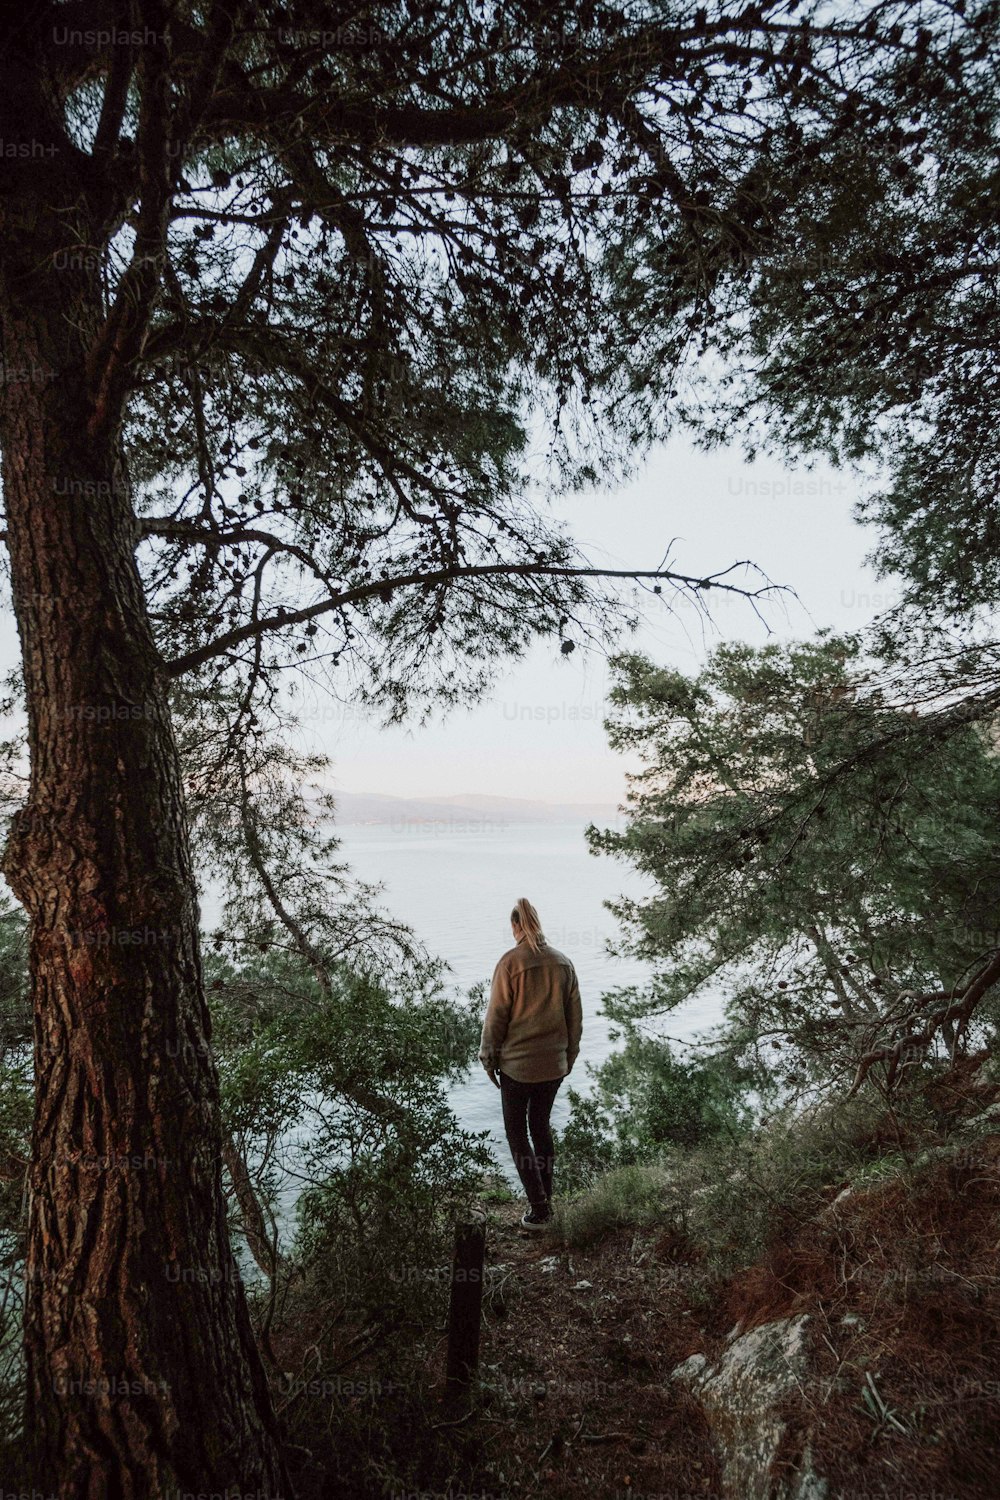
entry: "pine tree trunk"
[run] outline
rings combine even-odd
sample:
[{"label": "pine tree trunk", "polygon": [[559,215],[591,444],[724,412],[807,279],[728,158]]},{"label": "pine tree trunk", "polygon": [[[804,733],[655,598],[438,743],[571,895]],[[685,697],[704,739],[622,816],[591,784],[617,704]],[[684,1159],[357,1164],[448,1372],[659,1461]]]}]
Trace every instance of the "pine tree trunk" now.
[{"label": "pine tree trunk", "polygon": [[3,869],[29,916],[37,1096],[31,1165],[26,1297],[27,1427],[36,1449],[34,1483],[63,1497],[150,1497],[232,1488],[262,1496],[289,1495],[270,1399],[227,1235],[222,1179],[219,1095],[199,953],[198,914],[175,743],[134,554],[137,536],[116,423],[88,437],[92,405],[84,362],[100,307],[95,275],[39,271],[37,247],[31,246],[21,275],[7,263],[0,292],[3,374],[0,384],[0,434],[13,593],[23,654],[31,759],[30,800],[13,825]]}]

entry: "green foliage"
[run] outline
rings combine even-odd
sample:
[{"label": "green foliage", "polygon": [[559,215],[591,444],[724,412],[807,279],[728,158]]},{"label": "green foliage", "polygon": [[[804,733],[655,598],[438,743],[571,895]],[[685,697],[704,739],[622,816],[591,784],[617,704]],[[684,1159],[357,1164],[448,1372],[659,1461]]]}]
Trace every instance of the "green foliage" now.
[{"label": "green foliage", "polygon": [[644,768],[632,780],[626,830],[591,831],[591,845],[628,859],[657,882],[651,899],[618,903],[630,950],[655,963],[657,975],[647,992],[622,991],[605,1001],[609,1014],[622,1021],[664,1012],[703,991],[722,992],[727,1008],[727,1047],[792,1095],[848,1078],[861,1040],[914,1019],[893,1008],[901,992],[914,994],[917,1017],[967,976],[1000,941],[1000,865],[995,834],[1000,803],[1000,770],[988,734],[974,723],[950,722],[947,733],[932,734],[885,691],[875,666],[862,660],[857,641],[824,636],[793,646],[722,646],[695,678],[662,669],[635,655],[618,659],[611,744],[638,753]]},{"label": "green foliage", "polygon": [[349,1306],[372,1311],[389,1303],[393,1282],[412,1291],[414,1282],[393,1275],[394,1269],[439,1251],[456,1212],[472,1198],[491,1157],[480,1139],[460,1129],[446,1100],[445,1085],[465,1073],[478,1041],[477,1005],[452,1001],[435,981],[388,986],[342,967],[331,972],[328,992],[295,960],[272,955],[242,970],[221,958],[209,963],[215,1045],[219,1057],[224,1115],[276,1228],[279,1253],[292,1257],[300,1274],[316,1263]]},{"label": "green foliage", "polygon": [[218,920],[209,936],[214,951],[228,954],[238,964],[261,953],[293,954],[317,976],[328,966],[346,961],[371,974],[430,973],[433,966],[416,936],[382,906],[380,887],[358,880],[342,858],[334,824],[336,801],[323,787],[331,767],[327,757],[291,746],[288,733],[248,731],[233,742],[232,725],[240,712],[238,695],[218,689],[200,698],[177,686],[173,696],[186,779],[187,805],[199,875],[223,898]]},{"label": "green foliage", "polygon": [[664,1147],[694,1148],[716,1138],[733,1138],[749,1124],[751,1112],[748,1094],[753,1077],[725,1054],[714,1053],[703,1059],[679,1060],[668,1043],[629,1032],[625,1046],[598,1067],[587,1068],[593,1079],[592,1093],[585,1096],[570,1088],[571,1116],[559,1140],[559,1187],[571,1189],[611,1169],[651,1160],[661,1154]]},{"label": "green foliage", "polygon": [[[290,1442],[321,1455],[327,1493],[337,1474],[352,1493],[379,1493],[379,1475],[400,1483],[435,1450],[426,1373],[447,1307],[454,1222],[465,1215],[494,1163],[484,1140],[461,1128],[447,1102],[447,1085],[465,1073],[478,1044],[482,996],[452,1001],[431,972],[405,971],[379,978],[338,963],[314,973],[297,957],[266,946],[258,959],[239,963],[215,953],[206,964],[226,1124],[251,1180],[274,1259],[250,1289],[259,1337],[279,1364],[278,1400]],[[233,1213],[233,1230],[250,1241],[246,1214],[242,1203]]]},{"label": "green foliage", "polygon": [[568,1200],[557,1203],[556,1226],[566,1242],[572,1246],[590,1244],[619,1228],[651,1226],[669,1222],[674,1200],[671,1171],[667,1165],[658,1160],[609,1168],[595,1177],[589,1187]]},{"label": "green foliage", "polygon": [[[744,254],[719,271],[712,293],[719,314],[702,337],[716,356],[682,410],[709,443],[730,443],[739,432],[752,452],[762,445],[810,459],[823,450],[837,462],[860,464],[869,480],[861,515],[879,529],[875,557],[884,575],[900,579],[919,611],[964,612],[1000,598],[998,378],[993,352],[998,340],[1000,258],[998,154],[1000,11],[994,0],[976,0],[953,8],[940,33],[920,19],[913,36],[888,64],[881,86],[897,100],[889,140],[864,130],[860,110],[854,127],[806,140],[807,168],[790,159],[759,182],[755,254]],[[655,293],[670,286],[656,276],[651,247],[647,257]],[[693,280],[703,268],[691,260],[680,272]]]},{"label": "green foliage", "polygon": [[[694,1149],[667,1148],[653,1160],[610,1171],[561,1207],[560,1224],[571,1244],[584,1243],[622,1225],[659,1226],[672,1233],[693,1262],[698,1261],[707,1284],[753,1262],[783,1227],[805,1221],[824,1202],[823,1191],[859,1178],[871,1162],[883,1160],[886,1151],[875,1128],[878,1118],[869,1099],[831,1102],[813,1111],[786,1110],[776,1114],[768,1123],[733,1138],[718,1133]],[[693,1278],[690,1291],[697,1295],[697,1283]]]},{"label": "green foliage", "polygon": [[884,1157],[886,1147],[874,1131],[879,1115],[872,1099],[830,1101],[812,1111],[789,1109],[779,1113],[737,1143],[717,1143],[689,1157],[675,1157],[672,1225],[693,1239],[703,1252],[706,1269],[711,1275],[724,1275],[754,1262],[781,1231],[805,1222],[824,1204],[824,1190],[847,1185],[870,1161]]},{"label": "green foliage", "polygon": [[[131,339],[115,370],[143,543],[139,554],[159,649],[208,699],[220,682],[239,688],[234,723],[246,734],[316,681],[334,682],[343,699],[364,697],[390,716],[479,693],[505,657],[520,655],[539,634],[568,645],[588,628],[621,620],[619,598],[595,591],[573,539],[534,504],[538,434],[547,438],[547,478],[570,486],[619,475],[686,410],[678,391],[709,337],[732,326],[727,291],[744,292],[749,268],[783,262],[783,224],[808,222],[818,175],[845,213],[860,179],[853,151],[881,156],[886,193],[915,150],[926,115],[961,98],[983,7],[965,17],[933,3],[804,3],[786,11],[719,0],[633,5],[526,0],[488,6],[370,4],[354,41],[324,0],[266,0],[249,23],[222,28],[202,6],[177,4],[155,82],[136,69],[128,89],[104,93],[105,49],[55,47],[42,14],[21,30],[10,68],[57,80],[23,129],[60,142],[46,171],[58,245],[86,244],[111,318],[127,320]],[[159,120],[140,165],[135,128],[148,103]],[[12,199],[25,187],[15,161],[6,163]],[[140,250],[133,244],[132,213],[148,227]]]}]

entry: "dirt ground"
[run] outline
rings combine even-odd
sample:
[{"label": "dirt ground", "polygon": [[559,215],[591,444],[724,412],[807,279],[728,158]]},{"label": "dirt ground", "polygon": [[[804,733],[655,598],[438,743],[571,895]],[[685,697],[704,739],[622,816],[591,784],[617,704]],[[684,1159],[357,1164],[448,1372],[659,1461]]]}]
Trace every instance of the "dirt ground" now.
[{"label": "dirt ground", "polygon": [[672,1367],[705,1342],[685,1304],[684,1270],[661,1254],[662,1233],[620,1232],[587,1249],[567,1250],[553,1233],[529,1234],[518,1227],[522,1204],[492,1207],[487,1242],[488,1288],[485,1297],[480,1363],[483,1410],[477,1421],[482,1463],[493,1475],[491,1500],[504,1496],[631,1496],[698,1500],[719,1495],[718,1468],[697,1405],[668,1383]]},{"label": "dirt ground", "polygon": [[[952,1080],[940,1105],[942,1138],[892,1139],[902,1155],[857,1188],[833,1180],[796,1213],[776,1217],[768,1246],[726,1277],[709,1251],[669,1228],[617,1229],[584,1248],[569,1248],[555,1228],[535,1235],[519,1228],[523,1203],[489,1203],[478,1383],[453,1404],[445,1402],[446,1327],[440,1306],[412,1317],[412,1381],[399,1401],[330,1405],[326,1456],[312,1426],[302,1433],[323,1473],[320,1487],[302,1486],[304,1500],[385,1496],[387,1500],[581,1500],[720,1500],[722,1479],[718,1450],[700,1404],[671,1375],[677,1365],[698,1351],[713,1365],[724,1355],[731,1333],[807,1313],[807,1373],[774,1416],[782,1437],[763,1488],[771,1495],[806,1462],[827,1481],[827,1500],[994,1500],[1000,1492],[1000,1134],[990,1127],[959,1148],[944,1145],[956,1123],[1000,1106],[1000,1086]],[[320,1338],[296,1324],[293,1342]],[[881,1162],[887,1143],[872,1140],[873,1161]]]},{"label": "dirt ground", "polygon": [[[475,1452],[485,1500],[543,1495],[569,1500],[591,1495],[617,1500],[716,1500],[720,1493],[720,1466],[700,1406],[669,1376],[678,1363],[699,1350],[712,1362],[724,1352],[728,1332],[807,1312],[812,1377],[784,1410],[785,1436],[771,1475],[796,1471],[807,1448],[832,1500],[869,1496],[874,1500],[994,1500],[1000,1492],[1000,1342],[1000,1136],[991,1136],[966,1157],[932,1166],[907,1185],[896,1179],[833,1200],[811,1220],[776,1236],[765,1257],[742,1273],[716,1285],[702,1273],[695,1250],[672,1232],[621,1230],[586,1249],[567,1249],[554,1232],[531,1236],[519,1229],[520,1204],[492,1208],[486,1249],[490,1275],[484,1306],[481,1354],[482,1402],[465,1420],[470,1460]],[[443,1388],[443,1366],[431,1377]]]}]

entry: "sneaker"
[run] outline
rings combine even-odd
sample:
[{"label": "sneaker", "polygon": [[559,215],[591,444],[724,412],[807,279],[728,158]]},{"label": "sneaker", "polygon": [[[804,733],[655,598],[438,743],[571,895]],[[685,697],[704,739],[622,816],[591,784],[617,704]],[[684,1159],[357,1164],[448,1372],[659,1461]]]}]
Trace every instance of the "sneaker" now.
[{"label": "sneaker", "polygon": [[534,1231],[540,1230],[548,1226],[553,1218],[551,1207],[547,1205],[543,1208],[531,1208],[521,1217],[520,1224],[522,1228]]}]

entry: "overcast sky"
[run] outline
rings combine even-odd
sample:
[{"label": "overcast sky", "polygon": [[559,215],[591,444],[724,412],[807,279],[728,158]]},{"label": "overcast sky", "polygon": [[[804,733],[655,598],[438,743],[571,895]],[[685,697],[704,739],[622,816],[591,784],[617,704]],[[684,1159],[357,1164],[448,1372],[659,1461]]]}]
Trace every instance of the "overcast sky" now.
[{"label": "overcast sky", "polygon": [[[748,465],[737,448],[705,454],[680,437],[652,454],[637,481],[622,489],[560,498],[555,513],[566,518],[593,561],[613,567],[656,568],[674,537],[673,566],[700,577],[746,557],[755,560],[774,582],[789,585],[799,596],[763,605],[768,624],[777,637],[803,637],[821,625],[855,630],[891,602],[891,588],[878,582],[862,562],[875,537],[850,518],[858,491],[855,479],[826,465],[795,469],[769,458]],[[480,793],[555,801],[621,801],[625,789],[623,761],[608,748],[602,722],[609,677],[603,656],[580,649],[564,657],[555,641],[536,645],[527,658],[502,675],[490,695],[471,710],[458,710],[427,726],[384,727],[331,700],[316,706],[303,725],[307,747],[325,752],[332,760],[331,789],[420,797]],[[672,599],[674,615],[640,594],[648,608],[639,633],[623,640],[663,663],[691,670],[721,638],[763,642],[767,632],[748,603],[712,595],[713,622],[707,624],[691,604]],[[9,614],[0,629],[0,654],[10,664],[18,659],[16,629]]]},{"label": "overcast sky", "polygon": [[[656,567],[675,536],[674,566],[700,576],[742,558],[753,558],[775,582],[789,585],[800,597],[764,605],[768,623],[777,637],[803,637],[822,625],[855,630],[891,602],[891,589],[863,565],[875,535],[851,520],[859,489],[853,478],[828,466],[794,469],[768,458],[747,465],[738,449],[704,454],[682,438],[652,454],[637,482],[617,491],[566,497],[557,505],[592,558],[612,566]],[[333,758],[333,788],[408,796],[483,793],[557,801],[620,801],[624,794],[624,763],[608,748],[602,724],[609,673],[601,656],[579,650],[564,658],[554,642],[536,646],[526,660],[510,669],[475,710],[460,710],[429,726],[387,729],[350,717],[334,704],[311,723],[312,743]],[[677,617],[652,605],[632,643],[660,662],[691,670],[720,639],[766,640],[766,631],[747,602],[713,597],[714,628],[705,624],[690,604],[675,605]]]}]

